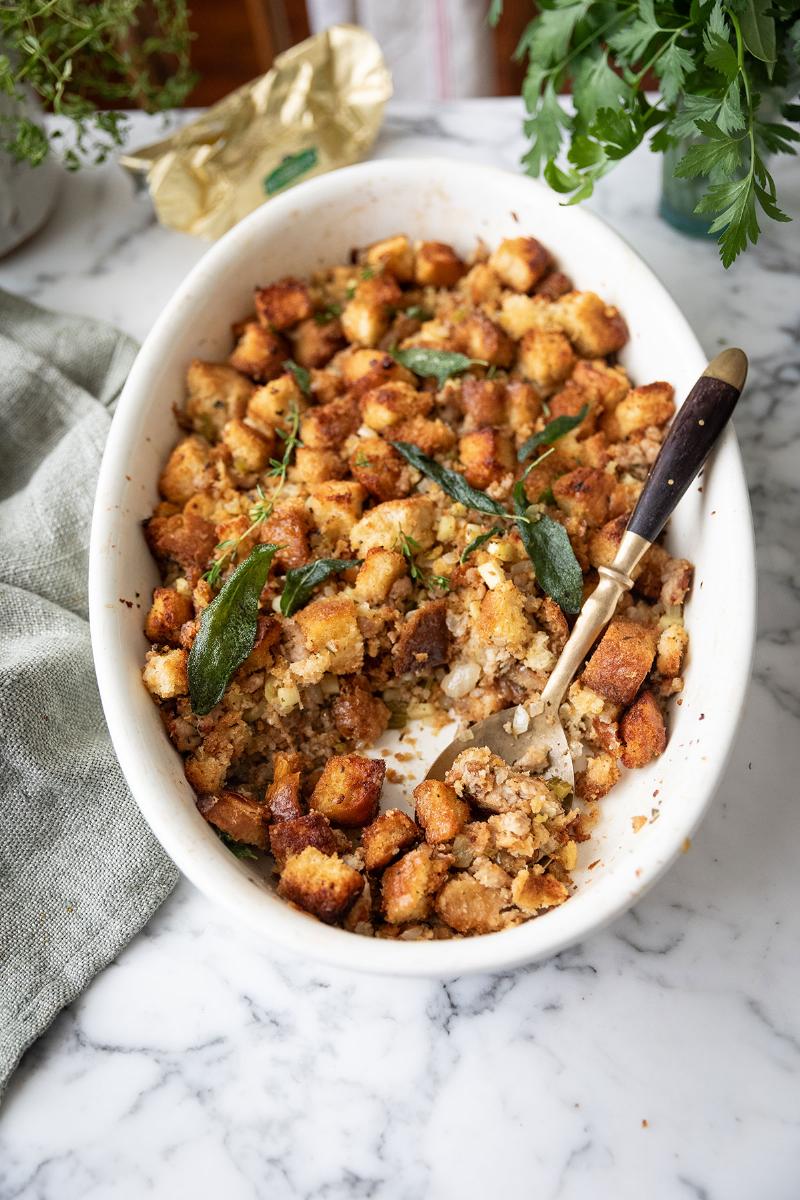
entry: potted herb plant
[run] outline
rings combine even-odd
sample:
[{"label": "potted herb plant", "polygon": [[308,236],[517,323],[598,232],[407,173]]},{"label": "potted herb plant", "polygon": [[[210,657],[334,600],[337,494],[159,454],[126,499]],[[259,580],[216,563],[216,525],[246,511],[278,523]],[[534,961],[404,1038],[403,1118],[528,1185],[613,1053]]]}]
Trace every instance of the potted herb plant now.
[{"label": "potted herb plant", "polygon": [[[7,251],[32,233],[49,213],[57,191],[57,161],[71,171],[86,163],[100,163],[124,140],[125,116],[119,109],[138,107],[152,113],[182,103],[195,81],[189,65],[190,37],[185,0],[101,0],[96,4],[78,0],[17,0],[13,5],[0,5],[0,253]],[[43,108],[64,119],[45,128],[40,115]]]},{"label": "potted herb plant", "polygon": [[[517,47],[516,57],[528,60],[523,92],[527,115],[524,129],[531,143],[522,163],[531,175],[540,176],[573,204],[590,196],[597,182],[644,141],[664,156],[662,215],[686,232],[718,235],[722,262],[727,268],[747,246],[758,241],[760,217],[786,222],[769,167],[771,155],[797,152],[800,106],[796,102],[800,72],[800,4],[772,0],[591,2],[587,0],[541,0]],[[574,105],[570,112],[558,103],[558,92],[571,83]],[[495,24],[502,17],[503,0],[492,0],[489,21]],[[655,84],[660,92],[655,98],[648,88]]]}]

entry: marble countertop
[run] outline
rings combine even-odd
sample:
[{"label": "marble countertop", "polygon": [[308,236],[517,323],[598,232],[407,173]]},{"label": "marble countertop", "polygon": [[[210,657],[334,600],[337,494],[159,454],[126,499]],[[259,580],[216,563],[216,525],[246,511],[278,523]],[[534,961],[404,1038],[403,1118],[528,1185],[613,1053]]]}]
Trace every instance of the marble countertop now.
[{"label": "marble countertop", "polygon": [[[670,288],[711,355],[723,343],[742,344],[751,355],[751,377],[737,419],[753,500],[760,570],[759,633],[753,682],[735,750],[715,803],[690,851],[637,907],[604,932],[548,962],[508,974],[441,983],[355,977],[260,949],[184,881],[147,928],[28,1054],[11,1085],[0,1119],[0,1197],[71,1200],[351,1198],[490,1197],[747,1200],[758,1194],[789,1200],[800,1190],[800,955],[797,892],[800,756],[800,352],[800,238],[795,227],[769,225],[758,248],[724,275],[712,245],[685,240],[655,217],[659,163],[642,150],[605,182],[591,205],[628,239]],[[205,246],[156,225],[148,199],[113,165],[69,177],[47,230],[0,263],[0,285],[54,308],[104,317],[140,339]],[[518,102],[505,100],[390,108],[376,155],[440,155],[516,167],[522,146]],[[800,214],[800,171],[784,160],[776,171],[789,210]],[[160,135],[157,121],[136,117],[132,145]]]}]

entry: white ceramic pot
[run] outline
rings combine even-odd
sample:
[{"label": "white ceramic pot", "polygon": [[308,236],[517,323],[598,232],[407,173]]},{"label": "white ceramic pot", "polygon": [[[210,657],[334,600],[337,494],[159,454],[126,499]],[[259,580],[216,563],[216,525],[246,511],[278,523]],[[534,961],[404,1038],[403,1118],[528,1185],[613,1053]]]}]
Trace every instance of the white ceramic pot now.
[{"label": "white ceramic pot", "polygon": [[[663,287],[623,240],[585,209],[560,206],[552,192],[523,177],[471,164],[427,159],[369,162],[325,175],[271,201],[244,220],[208,251],[161,314],[139,355],[117,408],[100,476],[92,537],[90,583],[91,621],[97,673],[109,728],[127,780],[148,822],[172,858],[193,882],[259,938],[307,957],[365,971],[440,976],[510,967],[552,954],[589,935],[632,905],[678,855],[708,806],[726,761],[745,696],[753,645],[755,580],[751,522],[744,476],[734,433],[728,429],[699,487],[690,488],[672,522],[669,544],[696,563],[696,583],[685,613],[692,640],[683,703],[672,708],[669,744],[664,755],[646,769],[629,772],[604,801],[602,821],[592,840],[581,847],[576,893],[566,904],[520,927],[479,938],[426,943],[380,941],[329,928],[280,902],[254,866],[231,855],[196,810],[195,799],[140,676],[145,648],[141,625],[157,574],[140,529],[157,499],[156,478],[178,434],[172,410],[182,400],[185,369],[191,357],[224,358],[230,350],[230,325],[251,312],[253,285],[347,260],[351,248],[396,232],[451,242],[465,254],[480,236],[491,246],[505,237],[527,232],[544,241],[579,288],[595,290],[624,312],[632,336],[620,358],[635,382],[669,379],[684,397],[706,362],[691,329]],[[420,731],[418,777],[449,736]],[[659,813],[636,834],[631,817]],[[394,805],[401,797],[390,789],[385,800]]]}]

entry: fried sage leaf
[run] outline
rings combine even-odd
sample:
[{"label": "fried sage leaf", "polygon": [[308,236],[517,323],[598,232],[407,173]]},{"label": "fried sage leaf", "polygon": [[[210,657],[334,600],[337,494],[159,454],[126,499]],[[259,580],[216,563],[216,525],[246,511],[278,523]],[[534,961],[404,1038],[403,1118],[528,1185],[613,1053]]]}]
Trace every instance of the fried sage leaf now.
[{"label": "fried sage leaf", "polygon": [[470,542],[466,545],[459,558],[459,563],[463,565],[467,558],[476,550],[494,536],[502,532],[501,526],[493,526],[492,528],[478,535]]},{"label": "fried sage leaf", "polygon": [[584,404],[578,413],[573,416],[564,415],[555,418],[546,425],[544,429],[528,438],[519,449],[517,456],[519,462],[524,462],[539,446],[550,445],[580,424],[588,413],[589,406]]},{"label": "fried sage leaf", "polygon": [[280,599],[280,610],[283,615],[289,617],[308,601],[315,587],[322,583],[334,573],[352,568],[360,565],[361,560],[318,559],[301,567],[287,571],[284,587]]},{"label": "fried sage leaf", "polygon": [[311,377],[309,370],[291,359],[283,361],[283,367],[293,375],[302,393],[307,397],[310,395]]},{"label": "fried sage leaf", "polygon": [[221,700],[231,676],[251,652],[255,643],[260,594],[265,584],[277,546],[273,544],[264,544],[255,547],[226,581],[219,593],[202,614],[199,629],[188,659],[189,692],[193,711],[199,715],[205,715]]},{"label": "fried sage leaf", "polygon": [[462,475],[441,465],[421,451],[413,444],[401,441],[390,443],[409,463],[435,482],[452,498],[468,507],[487,514],[508,519],[509,515],[503,507],[484,492],[472,487]]},{"label": "fried sage leaf", "polygon": [[397,362],[418,375],[425,377],[434,377],[437,381],[437,385],[440,389],[446,380],[469,369],[473,365],[488,365],[486,360],[474,359],[460,353],[419,347],[411,347],[406,349],[393,351],[393,356]]},{"label": "fried sage leaf", "polygon": [[577,613],[581,608],[583,576],[565,529],[562,525],[547,515],[529,515],[523,480],[515,484],[513,496],[520,534],[525,549],[535,568],[537,582],[544,592],[554,600],[565,613]]}]

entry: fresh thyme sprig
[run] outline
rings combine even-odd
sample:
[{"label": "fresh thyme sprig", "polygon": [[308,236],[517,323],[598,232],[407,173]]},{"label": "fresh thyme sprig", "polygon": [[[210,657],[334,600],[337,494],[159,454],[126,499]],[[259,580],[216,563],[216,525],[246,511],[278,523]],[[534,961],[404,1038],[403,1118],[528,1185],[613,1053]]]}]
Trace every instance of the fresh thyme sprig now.
[{"label": "fresh thyme sprig", "polygon": [[204,577],[212,587],[216,587],[223,572],[236,556],[242,542],[269,519],[286,481],[288,471],[294,451],[303,444],[299,438],[300,413],[296,404],[292,403],[290,409],[289,430],[276,430],[284,445],[282,459],[270,459],[270,468],[266,473],[267,477],[276,480],[275,488],[267,495],[260,484],[256,485],[257,499],[249,511],[249,527],[235,539],[226,539],[217,544],[215,551],[222,552],[214,561]]},{"label": "fresh thyme sprig", "polygon": [[415,539],[400,529],[398,535],[396,546],[406,559],[409,565],[409,573],[412,579],[423,587],[430,589],[437,588],[444,591],[450,591],[450,582],[446,577],[425,571],[417,562],[415,556],[421,551],[421,547]]}]

